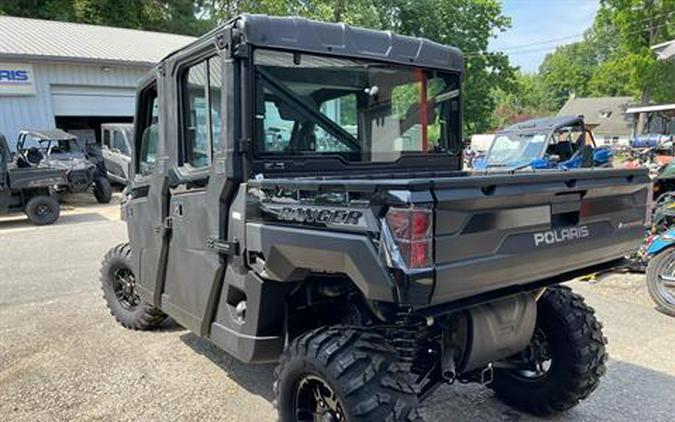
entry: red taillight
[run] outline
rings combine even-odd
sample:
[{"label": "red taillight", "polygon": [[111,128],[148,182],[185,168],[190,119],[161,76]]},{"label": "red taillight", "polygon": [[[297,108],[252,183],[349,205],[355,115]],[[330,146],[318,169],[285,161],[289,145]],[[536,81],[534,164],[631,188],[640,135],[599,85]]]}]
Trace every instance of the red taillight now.
[{"label": "red taillight", "polygon": [[430,268],[433,264],[433,218],[432,211],[427,208],[403,208],[393,207],[388,210],[386,217],[387,224],[405,265],[409,269]]}]

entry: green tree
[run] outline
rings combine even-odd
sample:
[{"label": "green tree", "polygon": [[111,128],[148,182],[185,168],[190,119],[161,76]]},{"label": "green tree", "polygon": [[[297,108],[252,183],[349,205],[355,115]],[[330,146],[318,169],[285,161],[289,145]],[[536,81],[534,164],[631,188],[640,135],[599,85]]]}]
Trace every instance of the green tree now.
[{"label": "green tree", "polygon": [[197,15],[204,10],[203,1],[183,0],[14,0],[0,3],[0,14],[34,18],[113,26],[127,28],[177,33],[189,35],[199,35],[208,30],[211,24],[210,20],[200,19]]},{"label": "green tree", "polygon": [[198,35],[221,22],[243,12],[277,15],[295,15],[327,21],[340,22],[377,29],[391,30],[405,35],[420,36],[445,44],[453,45],[466,52],[466,72],[464,81],[464,118],[466,131],[471,134],[491,127],[491,115],[496,103],[493,90],[498,88],[508,91],[514,79],[514,70],[505,54],[487,51],[490,38],[509,27],[511,20],[501,14],[501,6],[498,0],[125,0],[14,0],[6,5],[0,3],[0,13],[51,19]]},{"label": "green tree", "polygon": [[525,120],[536,117],[540,117],[552,114],[557,110],[557,105],[553,103],[547,94],[544,80],[539,74],[531,73],[533,74],[520,72],[515,73],[515,82],[506,90],[499,88],[495,90],[493,94],[497,105],[493,114],[492,123],[492,128],[499,128],[515,122]]},{"label": "green tree", "polygon": [[584,42],[578,42],[560,47],[553,53],[546,56],[539,70],[545,86],[547,99],[557,108],[561,107],[571,95],[583,96],[589,95],[589,82],[597,65],[597,61],[591,46]]},{"label": "green tree", "polygon": [[655,44],[675,38],[675,0],[603,0],[593,25],[585,34],[582,41],[561,47],[546,57],[540,68],[540,74],[544,79],[547,92],[552,101],[560,107],[571,94],[581,96],[613,96],[628,95],[643,103],[655,102],[669,102],[675,100],[675,62],[658,61],[650,47]]}]

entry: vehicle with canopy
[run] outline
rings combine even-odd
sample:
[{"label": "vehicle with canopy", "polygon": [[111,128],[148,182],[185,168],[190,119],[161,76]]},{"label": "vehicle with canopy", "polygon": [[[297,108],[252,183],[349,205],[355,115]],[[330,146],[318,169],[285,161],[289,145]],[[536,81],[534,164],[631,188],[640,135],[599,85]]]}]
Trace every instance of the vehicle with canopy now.
[{"label": "vehicle with canopy", "polygon": [[[38,166],[42,155],[34,153],[28,153],[24,156],[13,157],[5,137],[0,133],[0,214],[25,212],[30,221],[37,225],[51,224],[58,219],[60,212],[60,206],[53,194],[53,187],[66,182],[65,171],[58,169],[52,169]],[[26,165],[24,160],[30,160],[35,166]]]},{"label": "vehicle with canopy", "polygon": [[[17,142],[17,153],[19,157],[19,164],[23,167],[34,167],[38,166],[66,171],[66,183],[55,187],[57,192],[63,192],[76,193],[85,192],[92,188],[94,196],[99,203],[109,203],[112,197],[112,189],[106,176],[105,167],[99,149],[91,146],[83,145],[79,142],[77,137],[59,129],[45,129],[39,130],[32,129],[20,131]],[[37,165],[31,157],[41,157]]]},{"label": "vehicle with canopy", "polygon": [[640,243],[649,181],[645,170],[579,169],[528,174],[502,172],[484,175],[462,171],[462,92],[463,56],[458,49],[423,39],[299,18],[240,15],[161,61],[140,84],[137,96],[130,185],[126,187],[123,210],[130,242],[111,248],[101,263],[101,285],[108,308],[123,327],[151,330],[168,316],[245,363],[278,362],[273,392],[281,421],[420,421],[417,406],[444,383],[474,382],[489,386],[506,402],[533,413],[548,414],[569,409],[591,394],[605,370],[605,341],[592,309],[560,282],[612,265]]},{"label": "vehicle with canopy", "polygon": [[600,167],[611,167],[612,151],[608,148],[596,146],[594,138],[590,129],[586,127],[582,116],[559,116],[555,117],[535,119],[509,126],[497,133],[486,156],[473,165],[475,170],[498,171],[510,171],[528,169],[562,169]]}]

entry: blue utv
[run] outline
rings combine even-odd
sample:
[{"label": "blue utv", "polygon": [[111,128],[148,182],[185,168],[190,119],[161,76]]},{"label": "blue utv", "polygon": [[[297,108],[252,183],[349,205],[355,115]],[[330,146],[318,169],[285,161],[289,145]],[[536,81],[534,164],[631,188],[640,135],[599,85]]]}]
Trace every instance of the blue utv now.
[{"label": "blue utv", "polygon": [[509,126],[497,133],[485,157],[474,164],[474,169],[481,171],[511,171],[533,169],[557,169],[561,170],[577,168],[602,167],[611,167],[613,153],[608,147],[597,147],[591,131],[586,127],[582,116],[558,116],[547,118],[539,118]]}]

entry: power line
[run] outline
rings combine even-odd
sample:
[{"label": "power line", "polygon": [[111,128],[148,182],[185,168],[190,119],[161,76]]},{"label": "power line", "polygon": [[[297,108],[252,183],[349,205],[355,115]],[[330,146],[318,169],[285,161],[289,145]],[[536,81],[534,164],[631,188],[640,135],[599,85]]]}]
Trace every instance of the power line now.
[{"label": "power line", "polygon": [[[539,47],[539,48],[520,50],[513,51],[509,51],[501,49],[493,53],[506,53],[510,55],[524,54],[529,53],[545,51],[551,51],[556,49],[561,46],[557,46]],[[653,27],[651,27],[629,32],[623,35],[628,36],[644,32],[650,29],[654,30],[670,26],[675,24],[675,23],[666,23]],[[477,52],[468,52],[463,55],[466,57],[470,57],[485,56],[491,53]],[[528,44],[523,46],[534,45],[540,45],[546,43],[544,42]]]},{"label": "power line", "polygon": [[[540,45],[544,45],[553,42],[563,41],[580,37],[584,36],[585,32],[580,33],[562,37],[546,40],[532,43],[528,43],[514,46],[508,46],[500,49],[499,51],[504,52],[508,52],[514,50],[519,50],[523,48]],[[650,17],[637,20],[630,23],[632,24],[636,24],[650,20],[663,18],[675,14],[675,11],[670,11]],[[635,31],[634,33],[642,32],[641,30],[639,31]],[[667,22],[665,25],[669,25]]]}]

